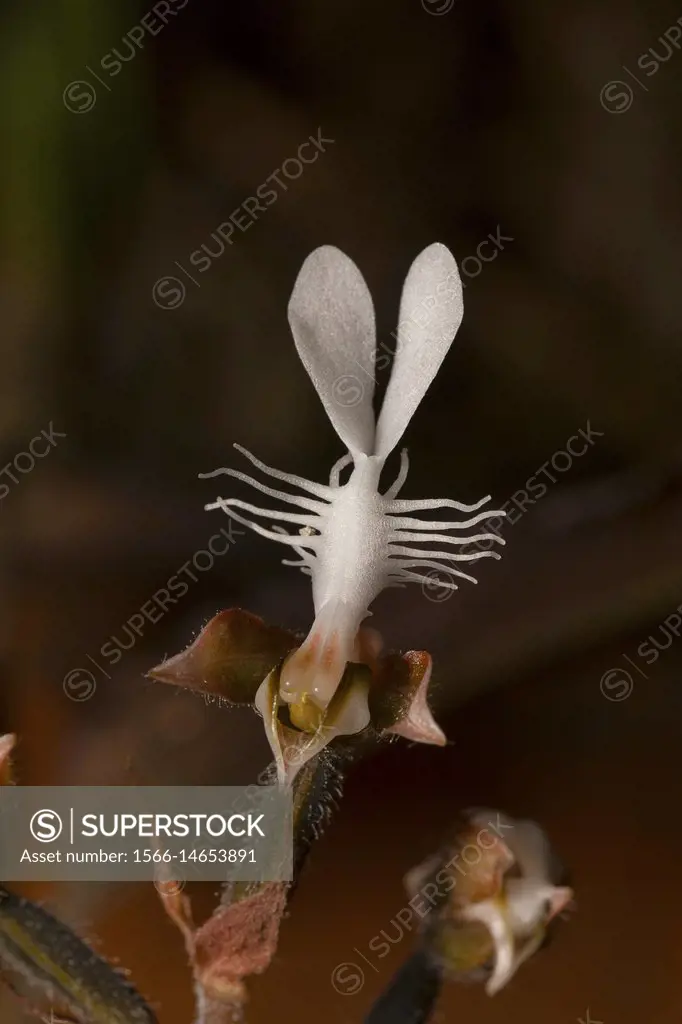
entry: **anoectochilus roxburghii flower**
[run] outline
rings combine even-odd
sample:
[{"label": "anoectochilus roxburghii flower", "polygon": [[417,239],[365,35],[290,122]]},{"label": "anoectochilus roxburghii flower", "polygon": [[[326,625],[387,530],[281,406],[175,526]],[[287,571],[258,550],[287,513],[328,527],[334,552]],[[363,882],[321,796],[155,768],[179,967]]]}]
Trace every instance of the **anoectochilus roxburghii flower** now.
[{"label": "anoectochilus roxburghii flower", "polygon": [[[219,509],[262,536],[289,547],[299,556],[298,561],[284,560],[312,577],[315,621],[304,643],[285,660],[278,678],[275,702],[287,703],[292,723],[310,733],[320,728],[349,662],[362,660],[358,646],[359,628],[376,596],[386,587],[432,581],[436,572],[447,577],[439,586],[457,590],[454,577],[477,581],[457,567],[461,563],[500,555],[491,550],[458,551],[480,540],[503,543],[495,534],[461,536],[458,532],[504,512],[479,510],[490,498],[468,505],[449,499],[397,500],[408,473],[407,451],[402,451],[399,475],[383,494],[378,490],[381,473],[447,353],[463,316],[462,286],[456,262],[446,246],[433,243],[413,262],[403,286],[395,357],[381,412],[375,422],[373,403],[376,338],[374,308],[367,286],[355,263],[333,246],[319,247],[303,262],[287,310],[297,350],[336,432],[349,451],[331,469],[329,484],[321,484],[268,467],[240,446],[235,445],[260,471],[304,493],[278,490],[230,467],[205,476],[225,473],[247,483],[272,498],[298,507],[301,512],[259,507],[236,498],[219,498],[205,508]],[[344,702],[342,728],[336,713],[337,733],[353,734],[367,727],[369,716],[366,688],[356,687]],[[447,507],[474,516],[460,521],[423,520],[409,514]],[[264,681],[256,704],[267,718],[271,713],[272,678]],[[299,532],[290,535],[280,526],[266,527],[258,519],[294,525]],[[351,475],[342,483],[341,472],[352,463]]]},{"label": "anoectochilus roxburghii flower", "polygon": [[540,949],[552,921],[573,902],[573,890],[560,883],[563,871],[543,829],[535,821],[511,819],[497,811],[476,809],[466,812],[453,842],[409,872],[404,881],[410,897],[425,902],[432,913],[420,913],[422,941],[430,956],[453,980],[486,981],[486,993],[492,996],[506,986],[521,965]]}]

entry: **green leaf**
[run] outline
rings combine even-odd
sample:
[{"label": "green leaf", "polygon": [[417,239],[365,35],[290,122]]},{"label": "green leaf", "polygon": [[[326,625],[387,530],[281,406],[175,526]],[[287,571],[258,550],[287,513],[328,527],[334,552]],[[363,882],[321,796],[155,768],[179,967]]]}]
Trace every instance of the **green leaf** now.
[{"label": "green leaf", "polygon": [[48,1014],[67,1014],[81,1024],[157,1024],[155,1015],[135,988],[70,929],[35,903],[14,894],[0,886],[0,974],[5,982],[32,1007]]}]

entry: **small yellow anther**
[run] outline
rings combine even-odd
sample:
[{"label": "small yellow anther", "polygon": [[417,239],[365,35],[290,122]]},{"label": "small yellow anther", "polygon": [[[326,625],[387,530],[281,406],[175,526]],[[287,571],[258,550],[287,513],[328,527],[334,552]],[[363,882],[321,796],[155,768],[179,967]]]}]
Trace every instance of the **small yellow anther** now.
[{"label": "small yellow anther", "polygon": [[324,712],[314,701],[309,694],[305,693],[300,700],[289,705],[289,714],[291,722],[294,726],[307,733],[316,733],[321,723]]}]

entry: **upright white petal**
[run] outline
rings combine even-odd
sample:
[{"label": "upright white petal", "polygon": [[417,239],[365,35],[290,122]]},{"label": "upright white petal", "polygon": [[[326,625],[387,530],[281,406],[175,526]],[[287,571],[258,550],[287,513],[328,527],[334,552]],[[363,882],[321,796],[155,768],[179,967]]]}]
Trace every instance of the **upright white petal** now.
[{"label": "upright white petal", "polygon": [[495,961],[493,971],[486,985],[486,993],[492,996],[507,984],[516,969],[514,961],[515,957],[514,937],[504,913],[504,905],[499,899],[491,898],[469,904],[461,912],[463,919],[482,922],[489,930],[495,946]]},{"label": "upright white petal", "polygon": [[474,825],[481,827],[490,827],[503,838],[519,867],[523,877],[546,882],[550,875],[552,852],[547,835],[537,823],[527,819],[514,819],[498,811],[487,808],[471,808],[465,814]]},{"label": "upright white petal", "polygon": [[547,835],[541,827],[534,822],[527,820],[518,820],[515,824],[514,831],[509,833],[508,843],[519,864],[521,870],[526,879],[538,881],[551,881],[552,852]]},{"label": "upright white petal", "polygon": [[386,392],[376,431],[375,454],[385,459],[399,441],[415,411],[435,376],[461,323],[463,312],[462,286],[455,258],[443,244],[435,243],[425,249],[414,261],[406,278],[401,299],[396,350],[391,377]]},{"label": "upright white petal", "polygon": [[313,251],[306,259],[298,275],[288,307],[289,321],[299,355],[337,433],[351,453],[371,454],[374,446],[375,421],[372,403],[375,383],[376,333],[373,303],[365,281],[353,261],[334,246],[322,246]]}]

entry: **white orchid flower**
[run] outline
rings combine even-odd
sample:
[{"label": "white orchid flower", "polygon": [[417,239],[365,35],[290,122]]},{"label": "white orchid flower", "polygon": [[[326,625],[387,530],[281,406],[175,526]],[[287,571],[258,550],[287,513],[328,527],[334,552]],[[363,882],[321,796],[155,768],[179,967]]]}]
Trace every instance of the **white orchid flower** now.
[{"label": "white orchid flower", "polygon": [[[504,842],[512,853],[518,871],[505,877],[501,892],[495,896],[472,904],[461,913],[468,920],[482,922],[489,930],[495,946],[494,968],[486,984],[486,993],[492,996],[504,987],[522,964],[538,950],[544,940],[547,927],[552,920],[572,903],[573,894],[572,888],[555,885],[553,878],[553,855],[545,832],[534,822],[527,820],[515,821],[497,812],[497,822],[505,829]],[[480,810],[473,813],[470,819],[474,825],[485,827],[496,812]]]},{"label": "white orchid flower", "polygon": [[[433,243],[414,260],[404,284],[392,372],[378,420],[373,411],[376,341],[374,309],[367,285],[355,264],[335,246],[321,246],[308,256],[299,273],[287,311],[297,350],[334,428],[348,451],[332,468],[328,484],[321,484],[266,466],[238,444],[234,446],[263,473],[302,493],[276,489],[230,467],[205,476],[225,473],[247,483],[268,496],[300,509],[263,508],[235,498],[219,498],[205,508],[218,509],[262,536],[293,549],[299,561],[284,560],[284,564],[297,566],[312,578],[315,621],[302,646],[287,658],[280,673],[277,701],[287,702],[292,723],[306,729],[321,723],[349,662],[358,659],[358,630],[376,596],[386,587],[410,583],[432,583],[438,573],[438,586],[457,590],[456,578],[477,581],[457,566],[485,557],[500,558],[495,550],[459,550],[478,541],[505,543],[494,533],[461,536],[461,532],[503,511],[478,511],[490,500],[489,496],[470,506],[450,499],[398,500],[408,472],[407,451],[402,451],[399,475],[383,494],[379,489],[381,472],[438,370],[461,323],[463,312],[462,286],[456,262],[445,246]],[[369,722],[366,689],[356,688],[353,708],[347,707],[339,730],[347,734],[361,731]],[[470,516],[461,521],[424,520],[411,515],[445,507]],[[265,681],[257,703],[265,715],[269,708]],[[342,483],[341,472],[352,463],[351,475]],[[291,524],[298,532],[286,533],[281,523]]]}]

